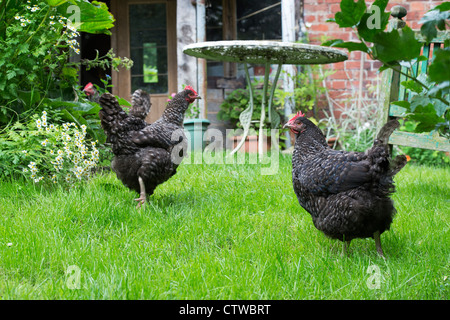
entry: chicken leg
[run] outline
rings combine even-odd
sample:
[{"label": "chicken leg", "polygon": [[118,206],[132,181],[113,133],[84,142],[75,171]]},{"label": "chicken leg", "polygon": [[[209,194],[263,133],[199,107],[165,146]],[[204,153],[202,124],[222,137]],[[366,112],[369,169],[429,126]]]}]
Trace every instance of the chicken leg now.
[{"label": "chicken leg", "polygon": [[376,231],[373,236],[375,241],[376,247],[376,249],[379,255],[384,258],[383,250],[382,249],[381,245],[380,232],[378,231]]},{"label": "chicken leg", "polygon": [[348,240],[344,242],[343,253],[345,255],[349,254],[348,253],[348,251],[350,246],[351,240]]},{"label": "chicken leg", "polygon": [[139,209],[142,207],[140,206],[144,204],[146,200],[146,196],[145,185],[142,178],[139,175],[138,179],[140,187],[140,197],[134,200],[139,202],[136,208]]}]

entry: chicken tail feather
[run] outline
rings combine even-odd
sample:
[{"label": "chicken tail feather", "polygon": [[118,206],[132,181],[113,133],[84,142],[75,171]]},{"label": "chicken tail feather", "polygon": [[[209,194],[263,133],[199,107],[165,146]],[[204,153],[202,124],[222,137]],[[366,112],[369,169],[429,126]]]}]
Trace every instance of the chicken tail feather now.
[{"label": "chicken tail feather", "polygon": [[374,143],[375,146],[380,145],[387,145],[389,140],[390,135],[400,126],[400,123],[395,119],[388,121],[380,130]]},{"label": "chicken tail feather", "polygon": [[99,111],[99,115],[101,122],[102,127],[105,131],[108,136],[111,134],[115,133],[113,129],[117,126],[113,124],[127,117],[127,115],[120,106],[115,96],[109,93],[104,93],[99,100],[100,106],[103,108]]},{"label": "chicken tail feather", "polygon": [[405,155],[397,155],[390,163],[390,175],[393,176],[397,174],[406,164],[407,163],[407,159]]},{"label": "chicken tail feather", "polygon": [[145,120],[145,119],[149,112],[151,108],[151,104],[150,95],[146,92],[144,90],[138,89],[132,95],[132,107],[130,110],[130,114],[134,116],[143,120]]}]

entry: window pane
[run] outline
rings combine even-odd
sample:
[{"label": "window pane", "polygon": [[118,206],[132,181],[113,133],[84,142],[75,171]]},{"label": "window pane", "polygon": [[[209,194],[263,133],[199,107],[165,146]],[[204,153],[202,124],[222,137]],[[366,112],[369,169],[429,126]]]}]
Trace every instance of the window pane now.
[{"label": "window pane", "polygon": [[156,4],[137,4],[129,6],[130,34],[130,54],[134,64],[131,70],[132,82],[131,80],[132,90],[141,89],[148,91],[150,93],[168,93],[167,45],[166,18],[166,3],[158,3]]},{"label": "window pane", "polygon": [[237,38],[240,40],[276,40],[281,39],[281,5],[279,0],[262,0],[258,1],[250,0],[241,0],[237,2]]},{"label": "window pane", "polygon": [[132,88],[139,88],[144,90],[150,93],[160,93],[165,91],[163,90],[167,90],[168,84],[168,76],[167,74],[163,75],[159,74],[157,78],[157,82],[153,83],[146,83],[143,75],[141,76],[132,76],[131,82]]}]

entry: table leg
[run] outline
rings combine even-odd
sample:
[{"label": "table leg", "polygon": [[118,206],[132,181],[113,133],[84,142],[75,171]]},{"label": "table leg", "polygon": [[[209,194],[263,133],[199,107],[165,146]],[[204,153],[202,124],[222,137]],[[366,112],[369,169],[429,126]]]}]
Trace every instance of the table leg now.
[{"label": "table leg", "polygon": [[260,156],[262,156],[264,152],[263,151],[263,134],[264,130],[265,112],[266,103],[268,87],[270,69],[270,65],[269,62],[266,62],[265,67],[265,71],[263,89],[262,98],[261,113],[260,124],[258,140],[258,152]]},{"label": "table leg", "polygon": [[254,105],[254,101],[253,90],[250,77],[249,74],[248,67],[247,63],[244,62],[244,68],[246,76],[247,83],[249,88],[249,106],[243,111],[241,113],[239,117],[240,122],[243,127],[244,131],[241,140],[236,147],[236,148],[231,151],[231,155],[238,151],[242,146],[244,144],[250,128],[253,111]]}]

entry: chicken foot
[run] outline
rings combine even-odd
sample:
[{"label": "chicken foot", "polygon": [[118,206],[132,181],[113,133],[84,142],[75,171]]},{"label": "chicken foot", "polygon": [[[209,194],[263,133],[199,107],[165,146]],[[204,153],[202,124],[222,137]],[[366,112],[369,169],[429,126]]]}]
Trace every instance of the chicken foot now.
[{"label": "chicken foot", "polygon": [[146,196],[145,185],[142,178],[139,175],[138,179],[140,187],[140,197],[136,199],[133,200],[138,201],[138,204],[136,208],[139,209],[142,207],[140,206],[144,204],[146,200]]}]

